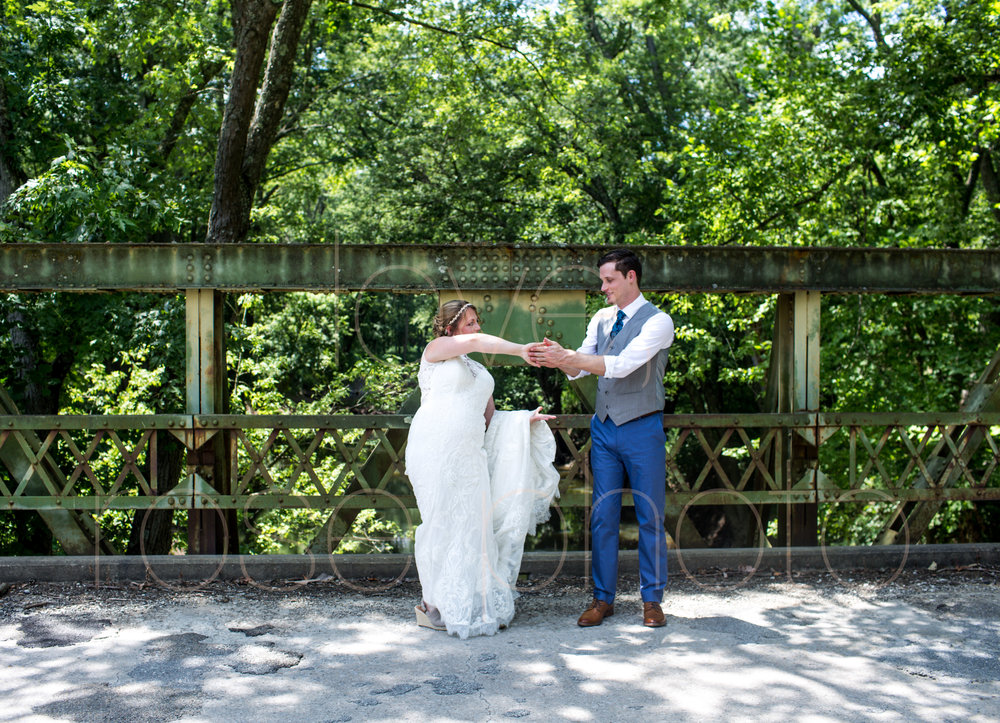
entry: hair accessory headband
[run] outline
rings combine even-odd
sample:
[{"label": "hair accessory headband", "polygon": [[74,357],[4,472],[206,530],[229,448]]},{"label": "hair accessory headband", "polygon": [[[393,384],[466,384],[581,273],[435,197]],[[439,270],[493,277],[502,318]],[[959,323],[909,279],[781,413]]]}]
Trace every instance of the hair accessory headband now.
[{"label": "hair accessory headband", "polygon": [[472,306],[471,302],[466,302],[447,324],[446,323],[446,328],[449,328],[459,319],[466,309]]}]

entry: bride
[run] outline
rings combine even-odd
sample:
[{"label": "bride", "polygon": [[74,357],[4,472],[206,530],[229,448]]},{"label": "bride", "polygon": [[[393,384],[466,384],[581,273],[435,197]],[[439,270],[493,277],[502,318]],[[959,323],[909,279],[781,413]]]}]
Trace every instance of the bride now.
[{"label": "bride", "polygon": [[422,590],[423,603],[415,608],[418,624],[460,636],[490,635],[508,624],[514,615],[515,585],[520,566],[525,536],[534,532],[537,524],[547,519],[551,499],[558,494],[559,475],[552,465],[556,448],[552,432],[543,421],[555,418],[539,410],[507,412],[495,410],[492,394],[495,382],[485,367],[465,356],[471,352],[519,356],[529,363],[526,346],[480,332],[477,309],[469,302],[454,299],[441,306],[434,321],[434,338],[423,351],[418,375],[422,403],[411,423],[405,455],[407,473],[413,487],[422,522],[415,532],[415,559]]}]

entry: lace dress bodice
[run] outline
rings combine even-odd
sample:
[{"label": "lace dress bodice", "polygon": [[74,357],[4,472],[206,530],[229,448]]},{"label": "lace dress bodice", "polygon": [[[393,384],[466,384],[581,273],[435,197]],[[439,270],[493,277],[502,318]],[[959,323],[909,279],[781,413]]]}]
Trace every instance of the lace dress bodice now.
[{"label": "lace dress bodice", "polygon": [[472,413],[477,407],[484,414],[494,388],[494,380],[485,366],[463,355],[440,362],[431,362],[421,359],[418,375],[418,381],[421,391],[421,411],[428,407],[443,408],[449,407],[459,414]]}]

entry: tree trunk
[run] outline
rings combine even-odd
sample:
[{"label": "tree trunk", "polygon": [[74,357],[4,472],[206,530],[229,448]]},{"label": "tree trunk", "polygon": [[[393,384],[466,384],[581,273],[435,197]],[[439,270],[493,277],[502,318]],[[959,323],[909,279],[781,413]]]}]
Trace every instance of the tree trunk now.
[{"label": "tree trunk", "polygon": [[[147,512],[138,510],[132,522],[126,554],[133,555],[154,555],[169,554],[172,542],[173,522],[174,510],[151,510]],[[184,467],[185,449],[175,438],[163,432],[158,432],[157,475],[157,492],[161,494],[175,487],[179,481]]]},{"label": "tree trunk", "polygon": [[13,156],[11,145],[12,125],[8,114],[5,83],[2,76],[0,76],[0,206],[26,180]]},{"label": "tree trunk", "polygon": [[[268,48],[268,33],[277,15],[277,6],[269,0],[232,0],[236,48],[235,64],[221,128],[215,166],[214,192],[208,227],[207,241],[215,243],[242,242],[248,234],[253,199],[261,180],[267,156],[273,144],[294,74],[294,58],[311,0],[285,0]],[[266,56],[268,60],[262,87],[258,98],[261,71]]]},{"label": "tree trunk", "polygon": [[208,227],[208,242],[231,242],[241,240],[240,229],[247,224],[239,222],[242,216],[249,218],[252,191],[247,194],[242,177],[242,165],[260,73],[266,53],[268,32],[277,12],[277,7],[269,0],[233,0],[232,9],[235,34],[236,54],[232,77],[221,127],[214,169],[215,180],[213,198]]},{"label": "tree trunk", "polygon": [[58,413],[59,391],[62,387],[63,380],[72,365],[72,360],[63,355],[53,364],[50,373],[43,376],[39,369],[40,365],[39,340],[21,310],[15,309],[8,313],[7,319],[10,329],[9,339],[12,352],[11,364],[15,386],[16,401],[22,413],[52,415]]},{"label": "tree trunk", "polygon": [[296,53],[312,0],[285,0],[272,36],[267,66],[261,92],[250,128],[246,154],[243,164],[245,178],[254,190],[259,186],[268,154],[274,143],[294,77]]},{"label": "tree trunk", "polygon": [[992,154],[986,148],[980,150],[980,176],[995,219],[1000,223],[1000,182],[998,179],[997,173],[992,162]]},{"label": "tree trunk", "polygon": [[581,188],[600,208],[611,227],[614,245],[621,245],[624,241],[624,224],[616,201],[612,196],[603,180],[600,176],[595,176],[586,182],[581,181]]}]

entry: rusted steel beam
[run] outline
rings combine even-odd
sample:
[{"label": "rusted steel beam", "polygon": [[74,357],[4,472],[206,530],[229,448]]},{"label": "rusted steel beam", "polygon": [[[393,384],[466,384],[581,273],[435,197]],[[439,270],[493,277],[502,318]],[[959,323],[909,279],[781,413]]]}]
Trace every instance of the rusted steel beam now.
[{"label": "rusted steel beam", "polygon": [[[480,245],[343,245],[334,243],[291,245],[259,244],[0,244],[0,291],[74,291],[129,290],[172,293],[185,289],[216,289],[222,291],[370,291],[428,292],[476,290],[593,290],[599,286],[594,263],[606,247],[590,246],[567,247]],[[636,246],[644,261],[643,287],[649,291],[767,293],[809,291],[835,293],[1000,294],[1000,251],[938,249]]]},{"label": "rusted steel beam", "polygon": [[[187,289],[186,297],[186,411],[191,414],[218,414],[227,412],[225,345],[223,303],[224,295],[215,289]],[[201,479],[221,494],[231,494],[229,447],[225,432],[219,435],[198,431],[193,434],[193,448],[189,445],[187,461],[189,480]],[[214,510],[191,510],[188,517],[188,553],[218,554],[235,550],[237,517],[231,509],[221,516]]]}]

